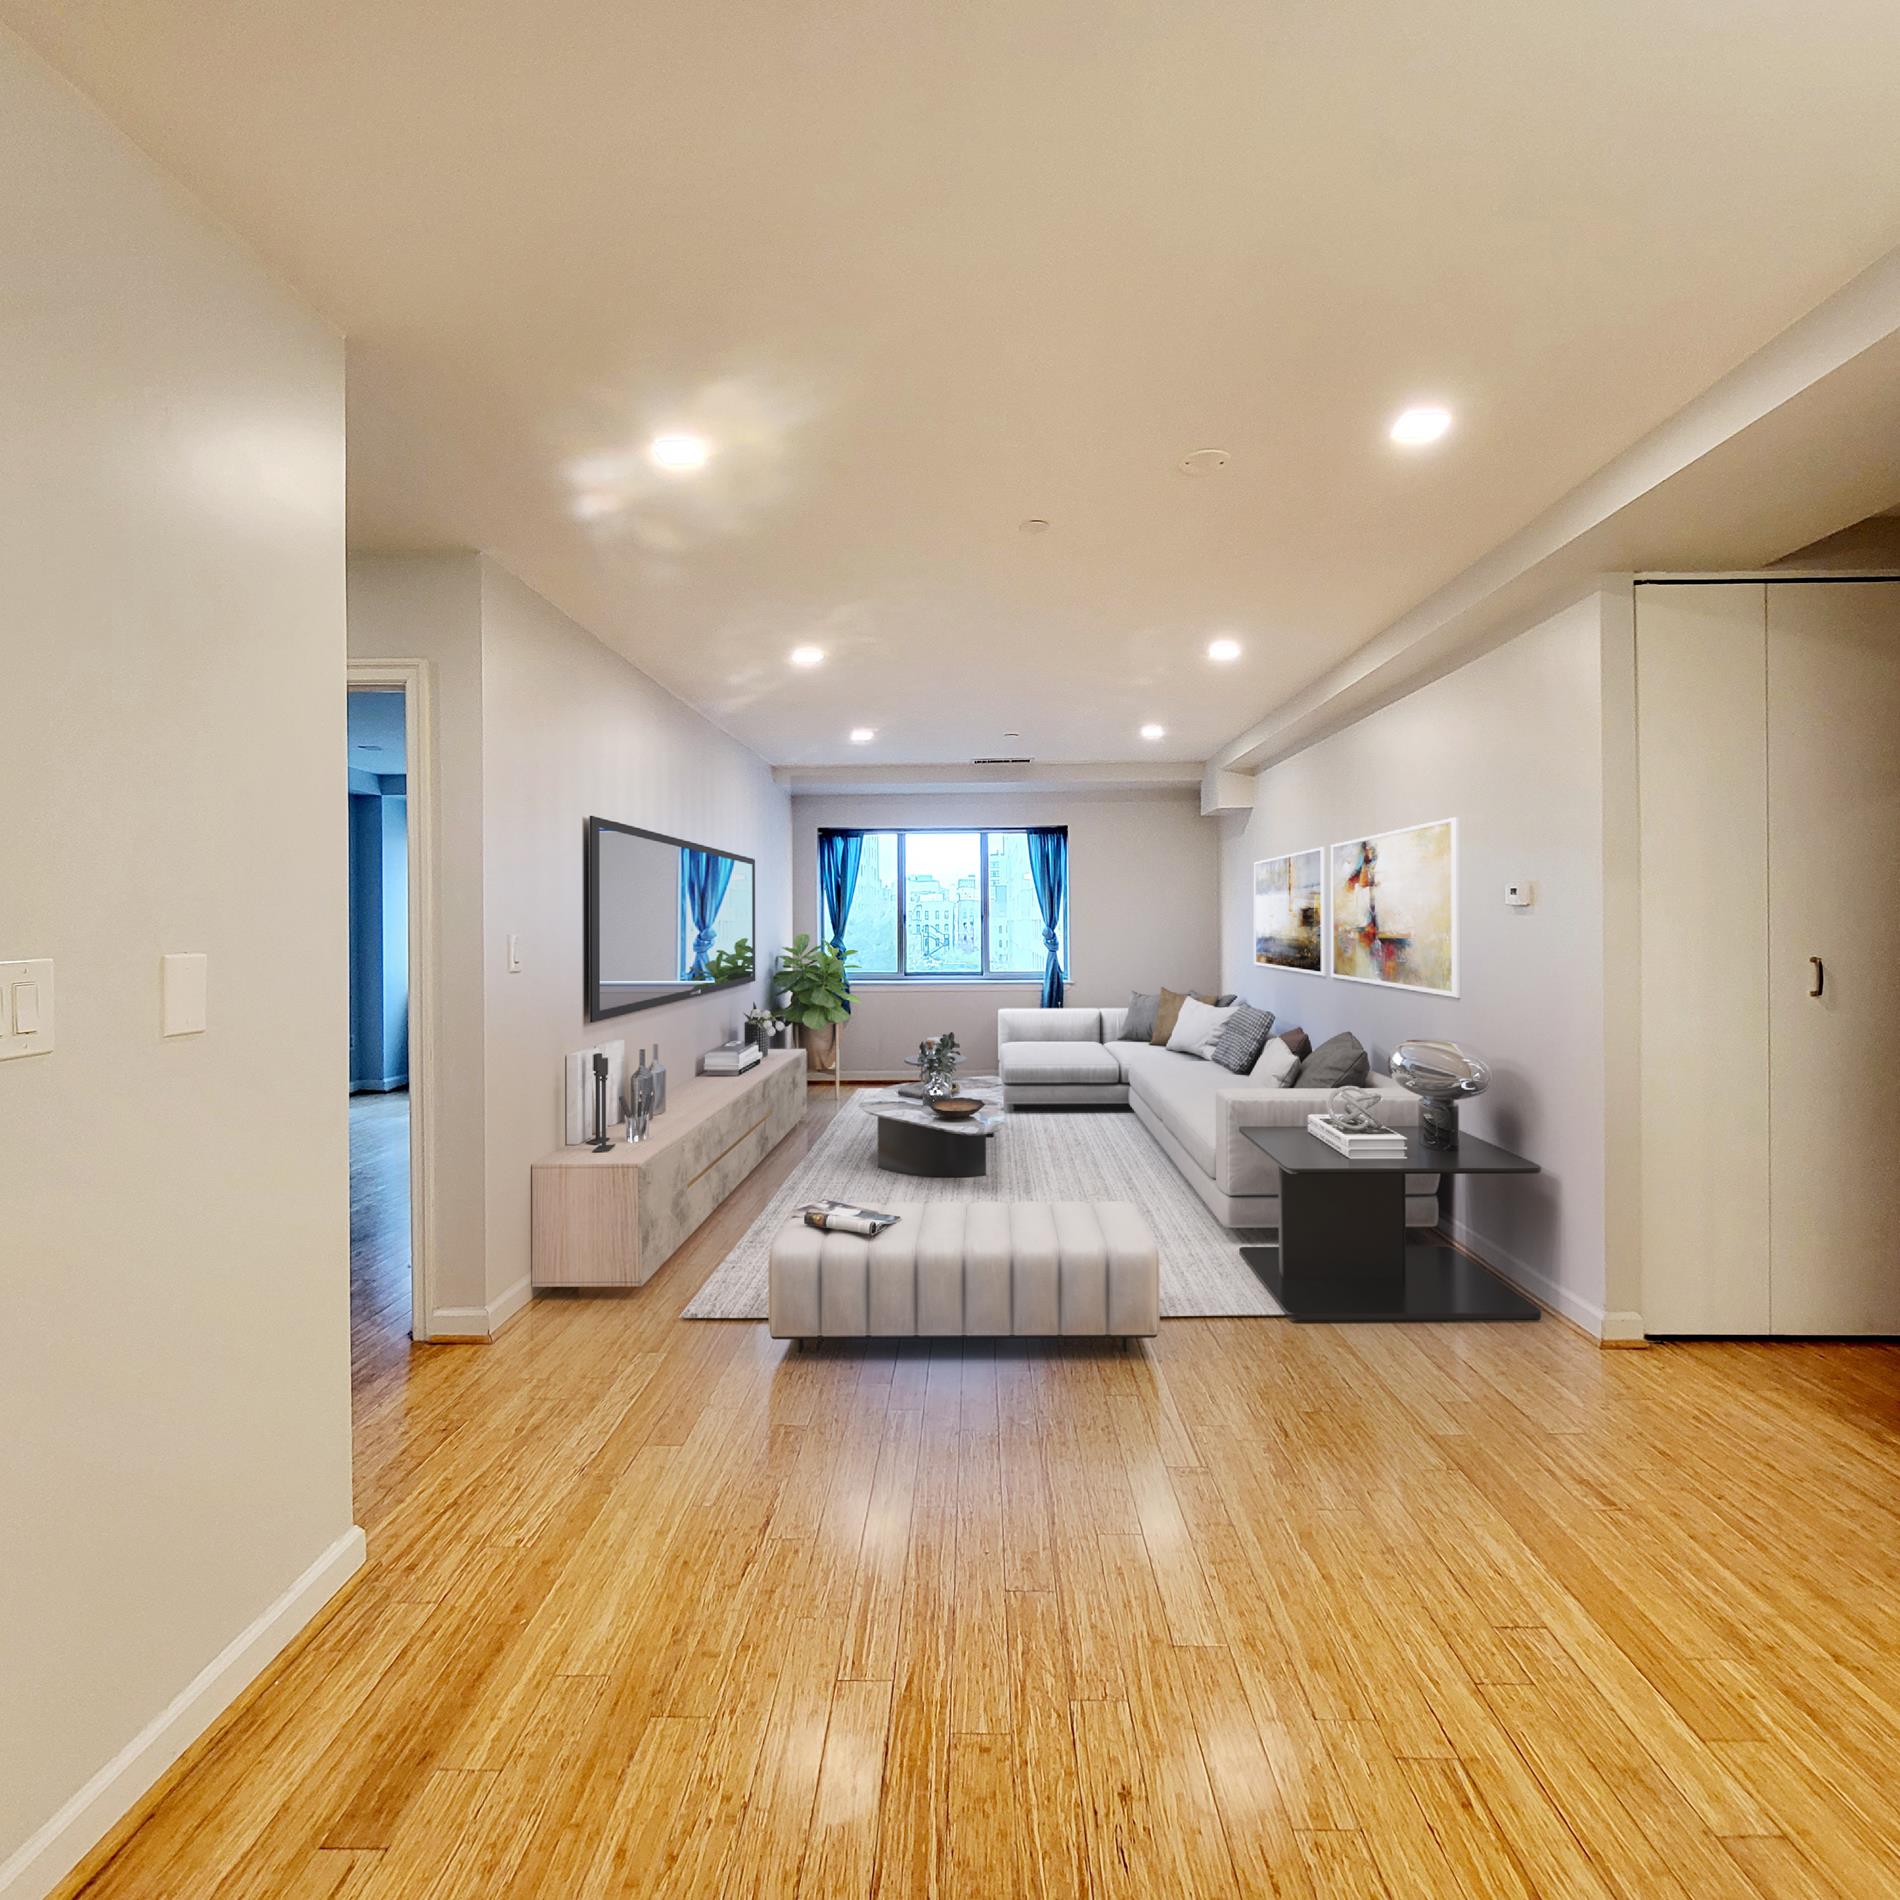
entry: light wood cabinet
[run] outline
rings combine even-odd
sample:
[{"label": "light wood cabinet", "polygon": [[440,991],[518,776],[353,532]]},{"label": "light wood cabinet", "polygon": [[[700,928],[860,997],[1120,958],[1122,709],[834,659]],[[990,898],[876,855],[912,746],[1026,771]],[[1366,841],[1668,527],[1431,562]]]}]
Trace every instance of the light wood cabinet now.
[{"label": "light wood cabinet", "polygon": [[535,1163],[532,1170],[532,1276],[535,1287],[627,1286],[644,1284],[803,1117],[806,1083],[803,1050],[771,1051],[758,1066],[738,1077],[671,1077],[667,1113],[654,1119],[648,1140],[633,1145],[620,1138],[606,1155],[583,1146],[558,1150]]}]

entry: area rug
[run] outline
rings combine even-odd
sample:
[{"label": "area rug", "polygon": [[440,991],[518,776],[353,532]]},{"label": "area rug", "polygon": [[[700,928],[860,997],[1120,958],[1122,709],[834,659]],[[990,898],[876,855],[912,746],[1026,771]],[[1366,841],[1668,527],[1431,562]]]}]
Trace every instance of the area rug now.
[{"label": "area rug", "polygon": [[958,1199],[1011,1201],[1124,1200],[1141,1208],[1157,1236],[1160,1264],[1160,1311],[1163,1318],[1280,1316],[1283,1311],[1240,1256],[1240,1246],[1271,1240],[1273,1234],[1223,1228],[1130,1112],[1025,1110],[1009,1116],[990,1144],[988,1177],[970,1180],[918,1178],[883,1172],[876,1165],[876,1120],[854,1100],[839,1111],[811,1151],[681,1314],[685,1319],[766,1319],[770,1241],[799,1204],[824,1198],[871,1205]]}]

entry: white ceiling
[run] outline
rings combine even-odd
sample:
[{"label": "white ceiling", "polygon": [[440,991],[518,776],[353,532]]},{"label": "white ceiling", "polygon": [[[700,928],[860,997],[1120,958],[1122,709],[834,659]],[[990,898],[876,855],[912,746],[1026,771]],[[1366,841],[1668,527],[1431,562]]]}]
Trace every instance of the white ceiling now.
[{"label": "white ceiling", "polygon": [[[1005,750],[1048,760],[1200,759],[1317,679],[1900,239],[1900,11],[1887,0],[1566,0],[1282,0],[1018,1],[1006,7],[682,0],[341,0],[305,7],[185,0],[0,0],[0,12],[279,267],[350,336],[352,535],[363,546],[479,545],[775,763],[953,761]],[[662,479],[638,453],[660,428],[699,429],[718,446],[702,476]],[[1383,437],[1392,413],[1419,399],[1450,405],[1458,426],[1436,449],[1402,454]],[[1192,480],[1175,463],[1204,445],[1232,451],[1224,474]],[[1245,641],[1239,666],[1212,668],[1201,649],[1222,631]],[[794,674],[783,655],[801,641],[828,649],[825,668]]]}]

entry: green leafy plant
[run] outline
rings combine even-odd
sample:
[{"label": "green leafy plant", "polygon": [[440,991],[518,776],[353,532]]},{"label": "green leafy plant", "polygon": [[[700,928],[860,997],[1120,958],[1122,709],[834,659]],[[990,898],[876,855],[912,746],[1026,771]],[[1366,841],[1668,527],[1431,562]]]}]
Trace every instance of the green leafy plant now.
[{"label": "green leafy plant", "polygon": [[754,975],[754,951],[749,939],[740,938],[730,951],[717,951],[706,960],[706,982],[721,984],[749,979]]},{"label": "green leafy plant", "polygon": [[919,1065],[925,1079],[935,1076],[951,1079],[960,1060],[960,1049],[954,1032],[945,1032],[933,1040],[927,1040],[919,1046]]},{"label": "green leafy plant", "polygon": [[806,933],[799,933],[781,956],[771,976],[772,995],[785,998],[779,1009],[780,1019],[813,1031],[848,1019],[852,1003],[847,990],[845,962],[856,953],[847,947],[841,954],[823,942],[814,944]]}]

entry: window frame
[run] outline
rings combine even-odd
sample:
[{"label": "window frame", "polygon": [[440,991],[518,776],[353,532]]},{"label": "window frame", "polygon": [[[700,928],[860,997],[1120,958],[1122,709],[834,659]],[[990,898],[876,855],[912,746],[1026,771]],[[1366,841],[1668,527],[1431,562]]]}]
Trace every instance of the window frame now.
[{"label": "window frame", "polygon": [[[986,826],[957,825],[818,827],[818,840],[844,831],[862,836],[891,835],[896,842],[896,972],[851,972],[853,988],[892,984],[1041,984],[1045,969],[997,971],[991,969],[989,839],[994,835],[1025,835],[1032,829],[1059,831],[1067,840],[1067,825],[1036,827],[1019,824]],[[974,971],[908,971],[907,839],[914,835],[974,835],[978,841],[979,933],[980,967]],[[1072,981],[1069,889],[1066,864],[1061,921],[1063,982]],[[825,926],[824,896],[819,888],[817,914],[821,933]]]}]

